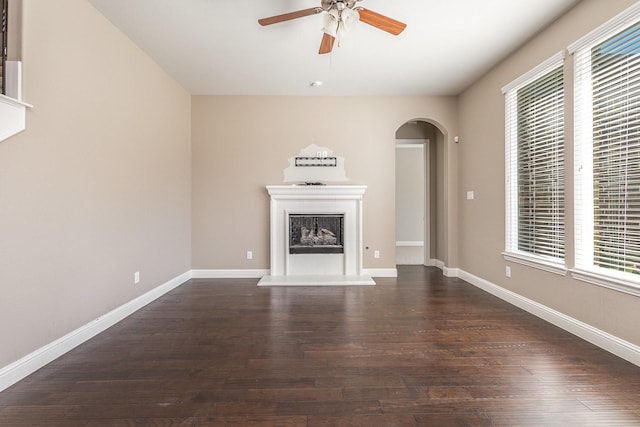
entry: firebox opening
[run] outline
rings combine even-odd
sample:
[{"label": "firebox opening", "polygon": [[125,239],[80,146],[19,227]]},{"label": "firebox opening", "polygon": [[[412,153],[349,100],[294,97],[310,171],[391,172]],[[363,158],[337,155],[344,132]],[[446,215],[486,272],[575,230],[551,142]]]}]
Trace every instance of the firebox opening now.
[{"label": "firebox opening", "polygon": [[289,254],[340,254],[344,253],[343,239],[344,233],[344,214],[289,214]]}]

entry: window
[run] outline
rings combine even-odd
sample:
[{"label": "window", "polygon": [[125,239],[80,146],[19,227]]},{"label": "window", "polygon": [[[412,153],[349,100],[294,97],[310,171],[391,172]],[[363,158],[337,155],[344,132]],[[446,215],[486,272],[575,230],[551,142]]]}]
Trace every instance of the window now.
[{"label": "window", "polygon": [[0,79],[1,93],[6,95],[6,68],[7,50],[8,42],[7,38],[8,32],[8,0],[2,0],[1,30],[0,51]]},{"label": "window", "polygon": [[576,272],[574,277],[629,292],[640,293],[640,17],[639,8],[635,7],[570,47],[575,56],[575,215]]},{"label": "window", "polygon": [[504,88],[506,111],[506,258],[511,261],[520,262],[561,274],[565,274],[564,261],[565,216],[564,209],[564,97],[563,54],[560,53]]}]

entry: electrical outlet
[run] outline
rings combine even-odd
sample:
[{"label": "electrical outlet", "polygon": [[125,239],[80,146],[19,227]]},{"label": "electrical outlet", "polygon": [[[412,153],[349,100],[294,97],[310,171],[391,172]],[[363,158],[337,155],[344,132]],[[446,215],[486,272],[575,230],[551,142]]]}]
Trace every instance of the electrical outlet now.
[{"label": "electrical outlet", "polygon": [[140,281],[140,272],[135,272],[134,275],[134,284],[138,284]]},{"label": "electrical outlet", "polygon": [[252,260],[253,258],[253,256],[252,251],[247,251],[246,256],[247,260]]},{"label": "electrical outlet", "polygon": [[379,250],[375,250],[374,253],[374,258],[379,259],[380,257],[380,252]]},{"label": "electrical outlet", "polygon": [[510,266],[506,266],[505,272],[506,276],[506,277],[510,278],[511,276],[511,270]]}]

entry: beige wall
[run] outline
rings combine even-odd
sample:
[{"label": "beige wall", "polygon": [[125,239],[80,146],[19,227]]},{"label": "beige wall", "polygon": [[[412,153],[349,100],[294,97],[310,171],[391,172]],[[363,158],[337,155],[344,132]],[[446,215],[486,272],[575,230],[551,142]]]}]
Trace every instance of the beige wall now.
[{"label": "beige wall", "polygon": [[[27,113],[27,131],[0,143],[0,366],[4,366],[49,343],[176,276],[190,270],[190,96],[84,0],[24,0],[23,48],[25,100],[35,106]],[[140,271],[142,282],[133,284],[134,271]]]},{"label": "beige wall", "polygon": [[[198,269],[269,269],[269,198],[264,185],[283,183],[282,171],[288,164],[288,158],[294,156],[303,148],[313,143],[333,149],[336,155],[345,157],[345,168],[351,184],[367,184],[368,188],[364,200],[364,244],[370,248],[364,255],[364,268],[395,268],[395,131],[407,121],[416,118],[428,118],[441,126],[443,131],[453,135],[457,128],[455,98],[441,97],[313,97],[193,96],[192,101],[193,165],[193,268]],[[455,171],[456,146],[445,144],[452,151],[447,158]],[[246,250],[253,250],[254,260],[246,260]],[[381,259],[373,259],[373,250],[381,250]]]},{"label": "beige wall", "polygon": [[[505,261],[500,253],[504,250],[505,224],[504,187],[504,98],[500,91],[502,87],[553,55],[635,2],[631,0],[584,0],[567,14],[537,36],[464,92],[459,99],[459,113],[461,140],[459,154],[459,245],[460,267],[464,270],[631,342],[640,345],[640,298],[632,296],[516,264],[512,264],[512,279],[505,278]],[[573,253],[572,200],[572,111],[572,59],[569,55],[566,60],[567,114],[566,143],[567,194],[567,260],[571,266]],[[465,193],[470,190],[475,191],[475,200],[465,200]]]}]

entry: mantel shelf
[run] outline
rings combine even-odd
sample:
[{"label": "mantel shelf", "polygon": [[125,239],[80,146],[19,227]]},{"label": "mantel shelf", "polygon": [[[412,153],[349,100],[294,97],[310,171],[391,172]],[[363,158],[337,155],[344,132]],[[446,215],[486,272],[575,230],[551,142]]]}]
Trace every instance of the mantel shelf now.
[{"label": "mantel shelf", "polygon": [[346,198],[353,199],[361,199],[367,189],[367,185],[295,185],[267,185],[268,192],[273,199],[299,198],[304,199],[321,199],[325,198],[334,199]]},{"label": "mantel shelf", "polygon": [[24,102],[4,95],[0,95],[0,141],[3,141],[20,132],[26,128],[26,108],[33,108],[33,106]]}]

